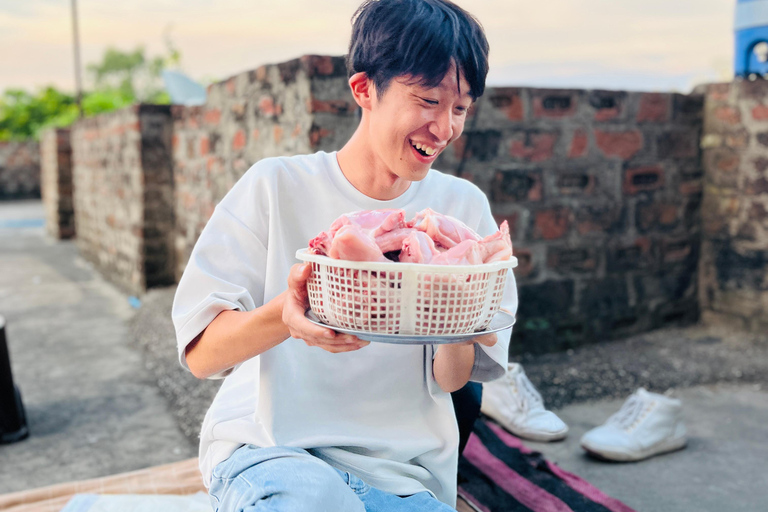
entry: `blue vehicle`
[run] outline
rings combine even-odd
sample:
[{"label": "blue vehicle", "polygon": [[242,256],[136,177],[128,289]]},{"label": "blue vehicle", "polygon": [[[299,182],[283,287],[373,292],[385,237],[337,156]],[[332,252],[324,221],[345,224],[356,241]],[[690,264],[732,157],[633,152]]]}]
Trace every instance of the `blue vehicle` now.
[{"label": "blue vehicle", "polygon": [[768,0],[737,0],[734,25],[735,39],[735,56],[734,63],[736,76],[752,79],[768,75]]}]

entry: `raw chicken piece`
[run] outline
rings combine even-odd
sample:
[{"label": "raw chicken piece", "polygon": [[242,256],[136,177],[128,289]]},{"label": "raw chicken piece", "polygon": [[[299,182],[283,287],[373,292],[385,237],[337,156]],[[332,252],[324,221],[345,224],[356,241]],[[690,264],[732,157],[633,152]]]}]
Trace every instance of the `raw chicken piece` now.
[{"label": "raw chicken piece", "polygon": [[417,232],[414,228],[398,228],[376,236],[375,241],[383,253],[394,251],[398,251],[402,249],[404,240],[412,233]]},{"label": "raw chicken piece", "polygon": [[399,259],[400,262],[416,263],[430,263],[435,256],[441,252],[436,248],[433,240],[423,231],[414,230],[402,241],[402,250]]},{"label": "raw chicken piece", "polygon": [[446,248],[451,248],[465,240],[473,240],[478,241],[482,238],[470,228],[457,219],[435,212],[429,208],[428,208],[416,214],[415,218],[409,222],[409,226],[424,232],[432,238],[439,245]]},{"label": "raw chicken piece", "polygon": [[408,227],[405,221],[405,211],[401,209],[379,209],[381,210],[362,211],[354,212],[342,215],[332,224],[329,233],[332,237],[343,225],[355,224],[375,238],[396,229]]},{"label": "raw chicken piece", "polygon": [[465,240],[434,257],[429,263],[435,265],[477,265],[483,263],[483,249],[479,242],[475,240]]},{"label": "raw chicken piece", "polygon": [[381,248],[381,253],[400,250],[402,241],[411,229],[406,226],[404,210],[396,209],[383,209],[379,210],[354,212],[342,215],[333,222],[329,230],[319,234],[309,242],[309,246],[313,253],[330,256],[331,247],[338,232],[346,226],[356,226],[356,232],[366,234],[376,242]]},{"label": "raw chicken piece", "polygon": [[328,232],[324,231],[308,242],[310,250],[313,254],[328,255],[330,250],[333,237]]},{"label": "raw chicken piece", "polygon": [[372,236],[356,224],[347,224],[339,228],[334,235],[327,255],[332,258],[336,259],[354,261],[373,261],[388,262],[389,260],[385,257]]},{"label": "raw chicken piece", "polygon": [[481,247],[483,256],[483,263],[490,263],[500,261],[505,261],[510,259],[513,253],[508,223],[505,219],[502,223],[499,231],[483,239],[478,243]]}]

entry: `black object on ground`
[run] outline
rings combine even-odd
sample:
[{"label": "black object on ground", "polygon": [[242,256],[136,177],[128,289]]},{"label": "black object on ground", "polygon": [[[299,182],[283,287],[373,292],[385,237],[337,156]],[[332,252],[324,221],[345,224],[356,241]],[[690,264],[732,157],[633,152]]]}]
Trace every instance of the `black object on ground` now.
[{"label": "black object on ground", "polygon": [[0,444],[8,444],[20,441],[28,437],[29,433],[20,393],[13,381],[9,354],[7,346],[5,328],[6,321],[4,317],[0,315]]}]

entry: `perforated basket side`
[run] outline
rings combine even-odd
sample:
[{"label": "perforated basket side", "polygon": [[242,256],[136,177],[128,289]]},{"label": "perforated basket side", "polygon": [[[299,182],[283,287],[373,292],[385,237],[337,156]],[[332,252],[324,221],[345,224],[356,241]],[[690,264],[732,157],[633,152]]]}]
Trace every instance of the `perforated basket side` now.
[{"label": "perforated basket side", "polygon": [[500,306],[507,269],[516,265],[516,261],[470,266],[444,266],[400,263],[358,262],[335,260],[322,256],[308,254],[306,250],[297,251],[297,258],[312,262],[312,273],[307,283],[310,307],[325,324],[362,331],[393,334],[430,335],[464,334],[485,328]]}]

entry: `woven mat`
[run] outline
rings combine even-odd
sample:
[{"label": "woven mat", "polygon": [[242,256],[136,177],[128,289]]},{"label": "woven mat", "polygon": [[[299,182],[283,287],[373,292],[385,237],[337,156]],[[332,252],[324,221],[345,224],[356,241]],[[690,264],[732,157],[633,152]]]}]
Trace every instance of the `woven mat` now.
[{"label": "woven mat", "polygon": [[0,510],[7,512],[59,512],[75,494],[160,494],[187,495],[205,491],[198,467],[198,458],[192,458],[183,461],[115,475],[87,480],[69,482],[35,489],[0,495]]}]

